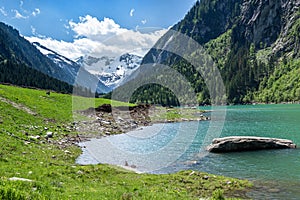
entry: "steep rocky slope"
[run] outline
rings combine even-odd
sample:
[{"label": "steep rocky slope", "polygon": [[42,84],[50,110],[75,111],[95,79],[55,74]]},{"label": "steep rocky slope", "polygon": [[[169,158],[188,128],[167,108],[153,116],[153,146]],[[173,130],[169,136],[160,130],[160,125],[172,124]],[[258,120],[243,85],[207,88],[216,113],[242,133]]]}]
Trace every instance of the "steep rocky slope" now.
[{"label": "steep rocky slope", "polygon": [[[227,100],[228,103],[246,103],[254,101],[276,102],[287,101],[300,101],[300,96],[296,96],[296,90],[300,91],[298,82],[294,80],[299,80],[299,73],[295,74],[292,71],[296,72],[299,68],[300,24],[300,0],[203,0],[197,1],[182,21],[173,26],[171,30],[162,37],[144,58],[142,64],[148,64],[159,63],[169,66],[184,75],[193,86],[200,104],[210,103],[210,96],[207,87],[203,78],[188,61],[170,52],[158,49],[167,45],[172,47],[173,53],[183,48],[188,48],[188,44],[179,44],[180,37],[170,33],[172,31],[179,32],[192,38],[205,49],[206,53],[214,60],[220,72],[226,88]],[[132,97],[132,101],[145,101],[145,95],[149,99],[153,99],[153,95],[159,92],[164,93],[171,98],[177,98],[171,92],[156,85],[148,85],[139,89]],[[294,84],[286,89],[289,84],[279,85],[279,81],[288,74],[292,74],[293,78]],[[272,90],[277,90],[287,94],[277,97],[272,96]],[[202,56],[195,50],[190,56],[196,59]],[[140,70],[141,76],[143,71],[143,66]],[[157,103],[167,103],[165,102],[154,102]]]}]

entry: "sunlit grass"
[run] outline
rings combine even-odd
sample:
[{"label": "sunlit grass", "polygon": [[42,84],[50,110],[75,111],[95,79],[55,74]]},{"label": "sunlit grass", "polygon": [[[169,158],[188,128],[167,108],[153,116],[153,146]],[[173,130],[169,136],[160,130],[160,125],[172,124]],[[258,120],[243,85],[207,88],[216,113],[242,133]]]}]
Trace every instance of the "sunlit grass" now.
[{"label": "sunlit grass", "polygon": [[[0,101],[0,139],[1,143],[0,154],[0,199],[110,199],[197,199],[211,196],[214,190],[220,189],[231,196],[232,191],[243,189],[249,186],[249,182],[240,180],[197,172],[186,171],[168,175],[138,174],[116,167],[107,165],[100,165],[82,166],[75,164],[75,159],[81,154],[81,149],[76,146],[65,147],[50,143],[44,137],[47,131],[51,131],[55,133],[53,141],[62,140],[66,134],[77,134],[64,129],[63,125],[72,121],[72,96],[63,94],[51,93],[49,97],[45,91],[20,88],[0,85],[0,96],[20,104],[25,105],[35,111],[38,115],[34,116],[7,103]],[[32,182],[9,181],[12,176],[32,180]],[[96,99],[94,104],[99,105],[110,101],[103,99]],[[87,103],[82,103],[77,107],[84,110],[92,105]],[[30,136],[38,136],[42,138],[38,140],[30,139]],[[84,97],[77,97],[81,100],[85,101]],[[127,105],[125,102],[119,105]]]},{"label": "sunlit grass", "polygon": [[115,106],[123,106],[134,105],[122,102],[112,101],[110,99],[96,98],[88,98],[63,94],[52,92],[48,96],[44,90],[39,90],[24,88],[8,86],[4,85],[0,85],[0,96],[11,100],[15,102],[26,106],[44,118],[50,119],[54,119],[61,122],[69,121],[73,121],[73,113],[79,110],[83,110],[87,109],[91,107],[97,107],[104,104],[111,104]]}]

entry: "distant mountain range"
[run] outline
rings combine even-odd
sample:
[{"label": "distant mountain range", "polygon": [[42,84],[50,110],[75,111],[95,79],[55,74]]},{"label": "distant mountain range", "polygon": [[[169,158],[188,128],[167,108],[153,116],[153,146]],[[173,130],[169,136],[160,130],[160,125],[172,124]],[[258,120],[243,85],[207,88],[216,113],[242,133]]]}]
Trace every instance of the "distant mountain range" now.
[{"label": "distant mountain range", "polygon": [[[80,87],[85,91],[90,90],[94,87],[98,93],[105,93],[110,90],[94,76],[76,63],[37,43],[32,44],[21,36],[17,30],[3,23],[0,23],[0,65],[2,73],[0,77],[0,82],[16,84],[24,86],[35,87],[46,89],[60,90],[60,84],[64,86],[63,92],[72,92],[72,86]],[[76,78],[79,72],[80,72],[81,79]],[[15,77],[11,77],[13,73]]]},{"label": "distant mountain range", "polygon": [[[44,85],[39,83],[42,79],[38,78],[39,81],[35,80],[38,77],[44,77],[45,76],[54,78],[56,84],[67,85],[67,88],[62,91],[72,93],[72,86],[87,88],[82,91],[96,89],[96,93],[106,93],[111,91],[115,88],[129,80],[129,76],[141,65],[142,57],[128,53],[116,58],[111,58],[104,56],[100,58],[97,58],[89,56],[83,56],[74,61],[71,60],[59,54],[54,50],[48,48],[36,42],[31,44],[18,33],[18,31],[3,23],[0,23],[0,41],[1,45],[0,50],[0,64],[3,72],[0,77],[6,77],[1,79],[0,82],[6,83],[19,84],[24,86],[28,86],[44,88]],[[33,77],[28,74],[21,74],[18,76],[26,76],[26,80],[23,81],[15,75],[15,77],[11,77],[8,73],[13,74],[18,73],[14,68],[15,73],[11,73],[13,69],[11,66],[8,71],[6,64],[9,60],[9,65],[18,66],[18,72],[24,72],[35,70],[34,72],[37,76]],[[57,90],[56,87],[51,88],[52,84],[48,84],[47,89],[52,89]],[[51,83],[50,79],[46,81]]]},{"label": "distant mountain range", "polygon": [[[78,63],[71,60],[42,45],[38,43],[34,42],[33,45],[44,55],[48,58],[60,68],[67,75],[66,77],[70,76],[69,80],[64,79],[64,80],[73,85],[74,84],[78,84],[84,87],[89,88],[93,87],[96,84],[98,84],[97,88],[97,92],[100,93],[106,93],[110,91],[110,89],[103,84],[102,83],[102,82],[98,80],[98,78],[89,72]],[[80,78],[78,77],[78,73],[80,70]]]},{"label": "distant mountain range", "polygon": [[[172,32],[178,32],[191,38],[204,48],[206,54],[210,56],[220,71],[226,90],[227,102],[231,104],[258,102],[279,102],[300,101],[300,75],[299,71],[300,61],[300,0],[276,0],[272,1],[256,0],[203,0],[195,2],[195,4],[182,20],[172,27],[154,46],[143,58],[142,66],[134,76],[142,78],[149,69],[149,64],[156,68],[158,63],[167,66],[179,72],[191,83],[199,104],[210,104],[210,92],[202,76],[210,77],[212,82],[217,77],[211,77],[209,65],[202,75],[185,59],[166,50],[162,50],[162,47],[170,47],[174,52],[183,51],[189,47],[187,42],[183,44],[180,37]],[[132,102],[143,102],[167,104],[178,104],[177,96],[169,90],[156,84],[146,85],[135,92],[132,97]],[[197,60],[205,58],[198,49],[186,55],[192,60]],[[159,78],[164,79],[163,73]],[[124,90],[125,86],[119,90]],[[202,65],[205,66],[205,60]]]},{"label": "distant mountain range", "polygon": [[[37,43],[31,44],[19,35],[18,31],[0,22],[0,82],[5,82],[29,86],[37,86],[64,91],[70,91],[70,85],[78,85],[86,91],[96,86],[98,93],[107,93],[116,88],[126,96],[128,87],[132,86],[133,80],[148,80],[147,84],[137,89],[131,97],[131,102],[143,102],[168,105],[178,105],[180,99],[170,88],[162,86],[148,79],[158,80],[168,82],[170,87],[182,84],[181,82],[167,76],[168,71],[152,76],[150,74],[160,67],[167,66],[181,74],[191,85],[199,104],[211,104],[210,92],[202,75],[210,77],[211,81],[216,81],[217,77],[213,77],[208,67],[201,75],[191,63],[181,57],[161,48],[169,46],[175,51],[183,51],[188,48],[189,42],[182,44],[178,35],[171,33],[175,31],[189,37],[198,43],[212,59],[219,70],[226,89],[226,95],[220,98],[226,99],[229,104],[260,102],[281,102],[300,101],[300,75],[299,71],[300,61],[300,0],[276,0],[272,1],[256,0],[201,0],[196,3],[181,21],[174,25],[154,46],[143,58],[130,54],[124,54],[117,58],[84,56],[75,61],[69,59]],[[186,55],[191,60],[202,58],[202,64],[205,68],[205,58],[198,48]],[[185,94],[186,90],[181,88],[184,99]],[[82,75],[77,79],[78,71]]]},{"label": "distant mountain range", "polygon": [[100,58],[91,57],[91,56],[80,57],[76,62],[78,64],[83,67],[88,71],[93,74],[97,76],[101,82],[105,85],[111,90],[125,83],[133,72],[137,70],[141,64],[142,60],[142,57],[128,53],[116,58],[104,56]]},{"label": "distant mountain range", "polygon": [[[126,82],[128,77],[140,66],[142,61],[142,57],[128,53],[116,58],[113,57],[103,56],[100,58],[89,56],[83,56],[79,58],[75,61],[73,61],[38,43],[34,42],[33,44],[41,53],[45,55],[54,62],[54,63],[73,77],[76,77],[79,69],[86,71],[95,76],[106,88],[102,87],[102,91],[106,93],[123,84]],[[89,82],[89,79],[85,80],[85,81]],[[80,84],[88,84],[84,82]]]}]

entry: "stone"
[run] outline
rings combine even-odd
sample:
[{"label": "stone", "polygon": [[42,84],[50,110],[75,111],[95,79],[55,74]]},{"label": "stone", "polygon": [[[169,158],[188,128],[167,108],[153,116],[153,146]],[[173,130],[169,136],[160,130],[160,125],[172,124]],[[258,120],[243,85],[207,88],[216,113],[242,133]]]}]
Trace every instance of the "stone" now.
[{"label": "stone", "polygon": [[250,151],[258,150],[271,149],[287,149],[292,148],[290,149],[296,148],[296,144],[293,143],[293,141],[285,139],[273,138],[262,137],[242,136],[233,136],[231,137],[217,138],[213,140],[212,144],[207,147],[208,152],[219,153],[231,152]]},{"label": "stone", "polygon": [[47,132],[46,135],[47,138],[52,138],[53,136],[53,132]]},{"label": "stone", "polygon": [[85,174],[83,172],[79,170],[77,173],[79,175]]},{"label": "stone", "polygon": [[64,153],[69,154],[71,154],[71,152],[67,150],[65,150]]},{"label": "stone", "polygon": [[14,181],[19,181],[28,182],[32,182],[32,180],[23,178],[13,177],[11,178],[10,178],[7,180]]},{"label": "stone", "polygon": [[107,121],[101,121],[101,124],[106,125],[110,125],[111,123]]},{"label": "stone", "polygon": [[273,193],[279,193],[280,191],[280,189],[274,188],[270,189],[269,188],[268,192]]},{"label": "stone", "polygon": [[39,140],[40,138],[40,136],[38,135],[36,136],[29,136],[29,139],[35,140]]},{"label": "stone", "polygon": [[196,173],[195,172],[195,171],[193,171],[188,175],[191,176]]},{"label": "stone", "polygon": [[193,165],[197,164],[197,161],[193,160],[189,161],[187,161],[183,164],[188,165]]}]

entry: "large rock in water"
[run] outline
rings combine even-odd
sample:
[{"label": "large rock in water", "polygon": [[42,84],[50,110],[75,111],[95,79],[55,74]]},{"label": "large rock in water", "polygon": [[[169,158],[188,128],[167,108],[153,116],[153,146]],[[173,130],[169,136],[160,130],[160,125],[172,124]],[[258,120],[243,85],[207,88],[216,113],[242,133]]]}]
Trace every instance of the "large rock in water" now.
[{"label": "large rock in water", "polygon": [[207,147],[207,150],[214,153],[234,152],[243,151],[252,151],[256,150],[273,149],[279,149],[296,148],[296,144],[293,143],[293,141],[285,139],[272,138],[262,137],[240,136],[233,136],[231,137],[217,138],[213,140],[212,144]]}]

